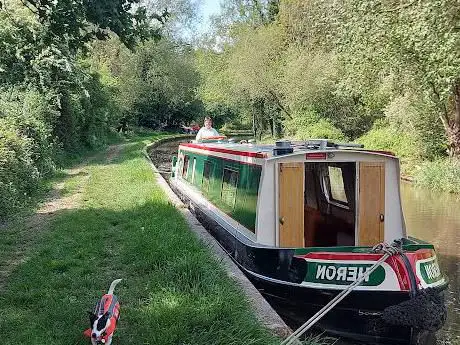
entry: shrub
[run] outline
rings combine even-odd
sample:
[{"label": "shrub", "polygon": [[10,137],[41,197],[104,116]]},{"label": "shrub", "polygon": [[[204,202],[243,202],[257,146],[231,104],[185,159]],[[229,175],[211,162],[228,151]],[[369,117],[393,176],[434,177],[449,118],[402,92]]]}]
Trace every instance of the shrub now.
[{"label": "shrub", "polygon": [[426,187],[433,190],[442,191],[453,193],[460,193],[460,164],[459,160],[447,158],[445,159],[441,159],[431,162],[425,162],[416,169],[414,175],[416,185]]},{"label": "shrub", "polygon": [[342,141],[346,140],[346,136],[327,119],[321,118],[312,110],[308,110],[304,112],[297,112],[293,114],[292,119],[285,121],[286,135],[293,138],[301,140],[311,139],[316,138],[333,139]]},{"label": "shrub", "polygon": [[402,131],[397,128],[390,126],[384,120],[380,120],[375,123],[373,128],[367,133],[355,141],[364,145],[366,149],[383,150],[391,151],[396,154],[400,159],[402,163],[402,169],[404,174],[412,174],[413,170],[422,157],[422,149],[417,143],[417,138],[411,133]]},{"label": "shrub", "polygon": [[387,124],[395,129],[394,132],[406,135],[411,137],[413,141],[411,146],[417,146],[417,154],[424,159],[433,160],[440,156],[445,155],[447,151],[445,132],[439,119],[436,110],[431,108],[429,102],[424,101],[421,97],[416,97],[416,95],[409,93],[405,95],[396,97],[386,106],[384,112],[387,120]]},{"label": "shrub", "polygon": [[5,119],[0,118],[0,216],[0,220],[4,219],[9,215],[18,210],[30,197],[37,190],[39,183],[39,172],[33,161],[33,140],[22,135],[18,129],[10,122]]},{"label": "shrub", "polygon": [[41,176],[45,176],[54,171],[55,167],[53,160],[56,154],[56,150],[57,146],[53,140],[51,124],[57,116],[57,112],[51,107],[43,95],[35,91],[21,91],[13,89],[0,93],[0,118],[3,117],[9,124],[10,128],[14,128],[21,137],[26,138],[29,144],[30,157]]}]

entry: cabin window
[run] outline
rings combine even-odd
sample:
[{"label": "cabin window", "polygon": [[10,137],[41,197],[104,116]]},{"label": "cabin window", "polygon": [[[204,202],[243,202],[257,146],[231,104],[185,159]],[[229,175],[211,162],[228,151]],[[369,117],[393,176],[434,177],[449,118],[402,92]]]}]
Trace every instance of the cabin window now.
[{"label": "cabin window", "polygon": [[209,191],[210,179],[212,175],[214,166],[212,162],[208,161],[205,161],[204,164],[203,172],[202,189],[203,191],[207,192]]},{"label": "cabin window", "polygon": [[185,179],[187,179],[188,171],[189,160],[189,156],[187,155],[184,156],[184,157],[182,173],[182,177]]},{"label": "cabin window", "polygon": [[235,203],[239,174],[237,171],[228,168],[224,168],[223,173],[223,177],[221,197],[222,201],[227,205],[233,208]]},{"label": "cabin window", "polygon": [[356,190],[356,163],[352,162],[323,163],[317,162],[313,163],[305,162],[304,203],[304,239],[306,247],[310,247],[351,246],[355,245]]},{"label": "cabin window", "polygon": [[191,181],[192,185],[195,181],[195,177],[196,165],[196,158],[193,158],[192,170]]},{"label": "cabin window", "polygon": [[330,201],[345,205],[349,204],[348,203],[347,198],[345,190],[344,182],[341,168],[332,166],[328,166],[329,180],[329,197]]}]

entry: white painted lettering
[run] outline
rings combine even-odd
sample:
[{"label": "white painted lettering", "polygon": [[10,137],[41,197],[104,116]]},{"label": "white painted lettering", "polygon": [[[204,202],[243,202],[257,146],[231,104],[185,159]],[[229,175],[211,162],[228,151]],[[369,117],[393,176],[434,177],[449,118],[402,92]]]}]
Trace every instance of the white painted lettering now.
[{"label": "white painted lettering", "polygon": [[326,279],[328,280],[332,280],[334,279],[336,274],[336,270],[335,266],[329,266],[326,271]]},{"label": "white painted lettering", "polygon": [[[358,272],[358,278],[362,277],[366,271],[367,272],[369,269],[370,268],[359,267]],[[365,282],[368,282],[370,276],[368,276],[365,278]]]},{"label": "white painted lettering", "polygon": [[430,263],[432,264],[427,264],[425,267],[426,272],[429,279],[433,279],[438,278],[441,274],[441,272],[438,264],[436,263]]},{"label": "white painted lettering", "polygon": [[337,273],[336,280],[339,281],[341,280],[344,281],[346,280],[347,268],[345,267],[340,267],[337,269]]},{"label": "white painted lettering", "polygon": [[429,279],[432,279],[433,278],[432,265],[428,265],[426,266],[427,270],[427,275]]},{"label": "white painted lettering", "polygon": [[325,272],[327,268],[327,266],[323,265],[319,265],[317,266],[316,279],[320,278],[318,279],[324,279]]},{"label": "white painted lettering", "polygon": [[347,277],[347,281],[355,281],[357,277],[357,267],[349,267],[348,270]]}]

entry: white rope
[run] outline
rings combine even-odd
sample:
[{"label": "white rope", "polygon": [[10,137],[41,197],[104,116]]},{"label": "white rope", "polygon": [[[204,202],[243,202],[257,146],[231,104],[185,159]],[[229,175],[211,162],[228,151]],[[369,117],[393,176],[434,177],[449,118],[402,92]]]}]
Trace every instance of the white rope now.
[{"label": "white rope", "polygon": [[281,342],[281,345],[290,345],[294,343],[294,342],[298,342],[298,338],[308,330],[334,307],[348,295],[352,292],[354,288],[362,283],[366,279],[384,262],[391,256],[396,254],[400,252],[399,248],[392,246],[383,243],[376,246],[373,249],[374,252],[384,252],[385,254],[372,266],[361,276],[355,281],[344,289],[339,294],[320,310],[308,320],[293,333],[287,337],[284,341]]}]

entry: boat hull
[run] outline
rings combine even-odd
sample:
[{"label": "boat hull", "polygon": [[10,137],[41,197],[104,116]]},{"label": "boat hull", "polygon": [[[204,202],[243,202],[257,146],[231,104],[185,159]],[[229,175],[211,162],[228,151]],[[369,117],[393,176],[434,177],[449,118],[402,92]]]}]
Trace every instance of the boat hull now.
[{"label": "boat hull", "polygon": [[[385,308],[399,303],[409,299],[408,293],[354,291],[345,299],[324,316],[315,326],[316,329],[327,332],[332,335],[362,341],[368,344],[426,344],[426,339],[432,338],[435,334],[422,331],[418,331],[409,327],[389,325],[382,320],[381,316]],[[298,287],[277,283],[252,274],[246,271],[247,276],[256,287],[281,316],[294,328],[299,327],[337,295],[338,292],[324,289]]]},{"label": "boat hull", "polygon": [[[222,226],[177,186],[172,183],[171,187],[176,193],[190,208],[197,218],[207,229],[229,255],[239,266],[255,286],[282,317],[286,319],[293,328],[300,326],[338,294],[341,290],[305,286],[301,284],[306,273],[306,264],[304,260],[295,260],[294,255],[294,249],[290,249],[254,246],[244,242],[237,238],[228,230]],[[410,300],[410,291],[372,291],[364,290],[362,291],[353,291],[324,317],[315,327],[334,335],[340,336],[373,344],[427,344],[428,339],[432,339],[434,333],[418,330],[411,327],[390,325],[381,318],[385,308]]]}]

